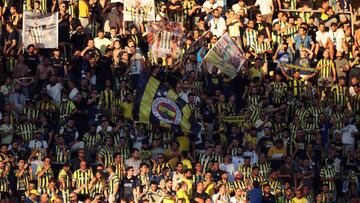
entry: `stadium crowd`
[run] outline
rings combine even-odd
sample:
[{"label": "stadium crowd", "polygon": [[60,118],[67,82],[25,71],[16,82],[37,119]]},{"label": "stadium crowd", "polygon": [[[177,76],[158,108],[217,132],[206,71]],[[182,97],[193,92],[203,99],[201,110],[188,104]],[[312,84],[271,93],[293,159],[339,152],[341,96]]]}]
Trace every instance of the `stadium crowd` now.
[{"label": "stadium crowd", "polygon": [[[153,58],[147,38],[147,21],[140,19],[125,22],[123,14],[124,4],[107,0],[1,0],[0,5],[1,86],[0,91],[0,202],[73,203],[77,202],[166,203],[325,203],[344,201],[354,203],[359,203],[360,149],[360,30],[356,21],[357,8],[352,8],[350,0],[328,0],[316,1],[294,0],[156,0],[156,21],[181,22],[185,29],[182,54],[205,33],[206,44],[180,62],[174,57]],[[133,113],[138,84],[144,75],[151,75],[176,92],[190,107],[201,129],[200,134],[186,133],[180,129],[166,128],[157,123],[139,123]],[[39,13],[58,13],[59,49],[41,49],[34,45],[22,46],[22,22],[24,10]],[[205,56],[226,31],[242,49],[246,62],[233,80],[214,67],[202,62]]]}]

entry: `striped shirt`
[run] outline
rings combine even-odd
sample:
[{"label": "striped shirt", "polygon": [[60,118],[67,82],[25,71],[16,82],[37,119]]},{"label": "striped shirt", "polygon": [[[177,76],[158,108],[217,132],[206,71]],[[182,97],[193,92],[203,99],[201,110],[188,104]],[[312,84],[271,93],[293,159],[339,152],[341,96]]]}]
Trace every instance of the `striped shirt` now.
[{"label": "striped shirt", "polygon": [[65,188],[69,188],[70,186],[70,178],[71,178],[69,173],[67,172],[63,169],[62,168],[59,172],[58,176],[58,180],[63,179],[65,185],[64,186]]},{"label": "striped shirt", "polygon": [[[320,177],[326,179],[333,178],[334,180],[335,176],[336,178],[337,172],[335,168],[331,168],[323,167],[320,172]],[[329,186],[330,191],[332,191],[336,190],[335,180],[330,181],[326,180],[327,181],[322,181],[323,185],[324,184],[330,185]]]},{"label": "striped shirt", "polygon": [[91,147],[96,145],[101,141],[101,137],[99,133],[90,134],[89,132],[88,132],[84,134],[83,139],[85,145],[85,149],[87,149],[87,150],[91,148]]},{"label": "striped shirt", "polygon": [[78,189],[83,185],[87,185],[78,193],[81,194],[85,194],[85,195],[90,193],[89,188],[88,186],[90,182],[93,178],[93,174],[91,170],[92,169],[87,169],[84,171],[80,169],[79,169],[74,172],[72,177],[72,181],[75,182],[75,188],[73,189]]},{"label": "striped shirt", "polygon": [[[24,171],[20,177],[17,177],[16,189],[19,191],[25,191],[27,190],[30,178],[30,174],[28,170],[29,169],[24,169]],[[13,172],[16,174],[20,172],[20,169],[17,169]]]},{"label": "striped shirt", "polygon": [[113,162],[113,158],[114,152],[112,148],[105,146],[106,147],[102,147],[99,151],[98,154],[99,157],[102,161],[105,168],[107,167]]},{"label": "striped shirt", "polygon": [[332,98],[335,105],[339,105],[346,106],[348,102],[347,93],[348,95],[348,88],[345,86],[335,85],[337,86],[335,86],[331,88]]},{"label": "striped shirt", "polygon": [[244,37],[246,40],[246,42],[245,47],[249,47],[248,48],[253,46],[257,40],[258,36],[258,31],[254,29],[250,30],[251,29],[247,29],[245,32]]},{"label": "striped shirt", "polygon": [[[38,177],[38,189],[43,189],[47,187],[49,183],[49,180],[54,177],[54,174],[52,169],[50,167],[49,169],[45,171],[43,175],[40,177]],[[37,169],[36,174],[38,174],[43,170],[43,166],[39,166]]]},{"label": "striped shirt", "polygon": [[36,128],[36,126],[34,124],[30,123],[25,123],[18,125],[16,129],[16,134],[21,137],[23,142],[26,143],[30,142],[33,138],[33,133]]},{"label": "striped shirt", "polygon": [[334,60],[329,59],[323,59],[319,60],[319,61],[317,65],[317,67],[321,67],[320,72],[320,77],[326,77],[324,78],[331,77],[333,73],[332,74],[333,69],[334,71],[335,65],[333,61]]},{"label": "striped shirt", "polygon": [[[56,157],[56,163],[63,164],[67,162],[68,160],[69,162],[70,156],[69,158],[70,152],[69,147],[65,145],[61,146],[60,145],[56,145],[55,147]],[[65,152],[67,152],[67,155],[65,155]]]}]

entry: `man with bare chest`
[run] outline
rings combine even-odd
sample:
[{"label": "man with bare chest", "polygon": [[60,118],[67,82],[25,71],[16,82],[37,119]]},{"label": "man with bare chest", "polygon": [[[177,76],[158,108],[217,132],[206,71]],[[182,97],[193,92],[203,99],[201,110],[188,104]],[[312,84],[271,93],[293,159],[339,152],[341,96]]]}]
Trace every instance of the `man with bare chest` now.
[{"label": "man with bare chest", "polygon": [[51,74],[54,74],[54,71],[52,67],[47,65],[46,64],[46,60],[44,63],[40,63],[37,67],[37,71],[36,75],[38,82],[37,90],[41,89],[41,87],[45,86],[48,82],[48,80]]}]

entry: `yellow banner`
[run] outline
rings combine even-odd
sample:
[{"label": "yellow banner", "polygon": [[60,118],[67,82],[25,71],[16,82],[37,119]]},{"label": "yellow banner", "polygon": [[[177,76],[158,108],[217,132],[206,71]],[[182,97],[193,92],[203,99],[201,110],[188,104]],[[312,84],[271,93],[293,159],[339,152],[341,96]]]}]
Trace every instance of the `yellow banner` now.
[{"label": "yellow banner", "polygon": [[223,118],[223,122],[228,123],[241,123],[245,121],[245,118],[242,116],[226,116]]}]

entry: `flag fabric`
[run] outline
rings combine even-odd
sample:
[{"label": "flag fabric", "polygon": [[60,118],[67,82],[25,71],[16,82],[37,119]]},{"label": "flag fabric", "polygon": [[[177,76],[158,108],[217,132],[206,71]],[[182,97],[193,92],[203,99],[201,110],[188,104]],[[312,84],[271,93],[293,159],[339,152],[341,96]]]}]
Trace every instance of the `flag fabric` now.
[{"label": "flag fabric", "polygon": [[201,129],[201,128],[195,119],[194,113],[191,110],[188,104],[171,89],[163,84],[158,80],[152,76],[148,77],[142,76],[138,85],[137,92],[137,96],[134,105],[134,110],[133,114],[135,119],[141,123],[152,124],[157,123],[162,127],[176,129],[180,128],[184,133],[192,133],[197,136]]},{"label": "flag fabric", "polygon": [[[227,33],[225,33],[209,51],[206,55],[204,59],[206,65],[210,65],[214,66],[227,76],[232,79],[237,75],[237,73],[246,60],[244,52],[239,47]],[[211,70],[208,71],[211,72]]]},{"label": "flag fabric", "polygon": [[58,13],[49,14],[29,12],[30,11],[24,11],[23,18],[23,26],[22,33],[24,48],[33,43],[37,48],[58,48]]},{"label": "flag fabric", "polygon": [[132,21],[138,24],[144,22],[155,21],[155,5],[154,0],[125,0],[124,3],[124,12],[123,10],[124,17],[124,21]]},{"label": "flag fabric", "polygon": [[181,57],[181,50],[183,45],[184,29],[182,23],[174,22],[152,22],[148,24],[147,29],[148,34],[147,38],[150,48],[150,53],[151,57],[155,58],[170,57],[176,59]]},{"label": "flag fabric", "polygon": [[188,49],[186,49],[183,55],[182,61],[183,65],[187,59],[189,55],[194,54],[202,47],[204,46],[207,40],[207,34],[211,31],[208,31],[204,33],[199,39],[192,43]]}]

